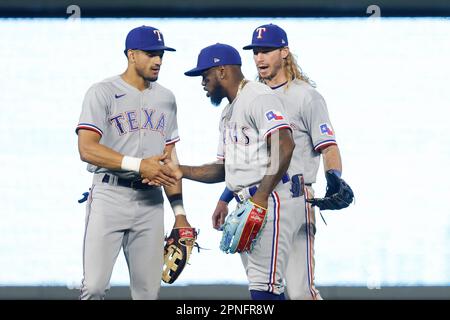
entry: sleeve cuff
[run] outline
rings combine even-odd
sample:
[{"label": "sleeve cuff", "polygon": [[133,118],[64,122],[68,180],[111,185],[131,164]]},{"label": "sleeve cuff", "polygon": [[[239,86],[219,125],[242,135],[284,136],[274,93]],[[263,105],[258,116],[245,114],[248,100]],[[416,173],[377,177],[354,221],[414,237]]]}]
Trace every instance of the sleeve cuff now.
[{"label": "sleeve cuff", "polygon": [[167,140],[165,144],[166,146],[169,145],[173,144],[181,140],[179,139],[181,138],[177,137],[170,140]]},{"label": "sleeve cuff", "polygon": [[314,149],[316,152],[321,150],[322,149],[331,145],[337,145],[337,142],[334,140],[326,140],[321,142],[314,147]]},{"label": "sleeve cuff", "polygon": [[78,131],[83,129],[84,130],[88,130],[93,131],[97,133],[101,136],[103,135],[103,131],[101,129],[94,125],[86,123],[79,123],[75,131],[76,134],[78,134]]},{"label": "sleeve cuff", "polygon": [[274,132],[281,129],[285,129],[286,128],[291,130],[292,132],[292,129],[290,125],[285,123],[286,124],[280,124],[276,126],[271,128],[272,129],[267,130],[263,137],[266,139],[269,136]]}]

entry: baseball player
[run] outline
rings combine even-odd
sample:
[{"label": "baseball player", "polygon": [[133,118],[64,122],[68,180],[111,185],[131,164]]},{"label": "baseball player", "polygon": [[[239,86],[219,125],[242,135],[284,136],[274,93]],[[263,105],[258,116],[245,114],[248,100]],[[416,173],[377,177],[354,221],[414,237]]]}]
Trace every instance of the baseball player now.
[{"label": "baseball player", "polygon": [[[260,83],[246,80],[241,71],[241,58],[236,49],[228,45],[218,43],[202,49],[198,57],[197,67],[184,73],[188,76],[202,76],[202,85],[213,105],[219,105],[223,98],[227,98],[229,103],[223,110],[219,127],[220,133],[217,162],[200,166],[180,166],[184,178],[207,183],[226,182],[227,188],[240,197],[240,202],[250,198],[255,205],[267,209],[267,222],[251,252],[240,253],[247,275],[252,299],[277,300],[284,300],[284,287],[283,282],[292,237],[300,227],[300,218],[298,212],[304,204],[304,196],[300,192],[295,199],[291,194],[292,184],[286,174],[294,147],[291,129],[281,99],[268,87]],[[240,192],[247,189],[253,191],[246,194]]]},{"label": "baseball player", "polygon": [[[105,296],[116,259],[122,246],[129,270],[132,299],[156,299],[160,288],[163,260],[164,223],[162,185],[175,213],[175,226],[180,227],[190,227],[183,208],[181,182],[174,172],[162,163],[176,156],[174,144],[179,140],[176,115],[176,102],[173,93],[156,82],[158,78],[164,52],[176,50],[165,46],[163,36],[159,29],[148,26],[142,26],[129,31],[126,40],[125,54],[128,60],[128,67],[124,73],[95,84],[87,91],[77,129],[80,158],[88,164],[87,170],[93,173],[93,182],[87,205],[86,223],[83,250],[83,278],[80,299],[101,299]],[[152,186],[142,183],[142,177],[154,182]]]},{"label": "baseball player", "polygon": [[[274,92],[283,99],[293,132],[293,137],[296,145],[288,171],[289,175],[302,170],[305,184],[305,192],[308,199],[312,199],[315,195],[312,185],[316,180],[321,154],[324,161],[324,169],[340,177],[342,170],[341,158],[334,131],[329,118],[326,104],[322,96],[315,90],[315,86],[302,72],[288,46],[288,40],[285,31],[277,25],[269,24],[257,27],[253,33],[251,44],[242,49],[247,50],[253,50],[254,61],[258,71],[258,77],[260,81],[271,87]],[[287,299],[322,299],[314,284],[314,256],[315,218],[314,206],[306,201],[306,206],[297,213],[303,217],[299,231],[294,237],[286,272]],[[212,216],[213,226],[218,229],[223,223],[228,211],[227,204],[233,197],[230,191],[225,189]]]}]

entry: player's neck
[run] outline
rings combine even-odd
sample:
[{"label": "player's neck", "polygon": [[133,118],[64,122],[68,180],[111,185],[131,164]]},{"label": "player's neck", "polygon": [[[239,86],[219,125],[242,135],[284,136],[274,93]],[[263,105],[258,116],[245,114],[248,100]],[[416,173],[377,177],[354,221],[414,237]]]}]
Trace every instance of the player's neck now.
[{"label": "player's neck", "polygon": [[275,76],[269,79],[264,79],[264,83],[269,86],[273,88],[281,85],[287,82],[287,79],[282,69]]},{"label": "player's neck", "polygon": [[128,68],[121,76],[123,80],[140,91],[142,91],[150,87],[150,82],[141,77],[136,73],[132,71]]},{"label": "player's neck", "polygon": [[228,90],[228,93],[227,98],[230,104],[234,101],[241,91],[248,81],[242,76],[235,80],[231,86],[230,85],[230,90]]}]

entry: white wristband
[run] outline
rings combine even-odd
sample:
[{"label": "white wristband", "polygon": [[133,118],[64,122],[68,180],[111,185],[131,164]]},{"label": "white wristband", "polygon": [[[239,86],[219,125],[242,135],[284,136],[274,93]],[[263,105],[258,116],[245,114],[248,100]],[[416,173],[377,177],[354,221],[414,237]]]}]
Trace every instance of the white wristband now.
[{"label": "white wristband", "polygon": [[185,215],[186,217],[186,214],[184,209],[182,205],[178,204],[176,206],[175,204],[172,208],[175,215],[176,216],[181,215]]},{"label": "white wristband", "polygon": [[141,158],[137,158],[128,156],[124,156],[121,163],[121,169],[124,170],[134,171],[139,173],[140,165],[140,164],[142,160]]}]

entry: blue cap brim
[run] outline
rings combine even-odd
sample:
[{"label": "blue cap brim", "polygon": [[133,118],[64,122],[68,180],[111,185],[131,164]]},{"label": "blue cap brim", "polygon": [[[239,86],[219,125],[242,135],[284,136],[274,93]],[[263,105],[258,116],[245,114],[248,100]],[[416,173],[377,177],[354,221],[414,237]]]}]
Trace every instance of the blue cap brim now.
[{"label": "blue cap brim", "polygon": [[147,48],[149,49],[145,48],[139,50],[154,51],[164,50],[167,51],[176,51],[175,49],[170,47],[164,46],[153,46],[149,48]]},{"label": "blue cap brim", "polygon": [[251,44],[244,47],[243,46],[243,50],[251,50],[255,48],[261,47],[268,48],[280,48],[284,47],[277,44],[270,44],[265,43],[267,44]]},{"label": "blue cap brim", "polygon": [[209,69],[210,68],[194,68],[184,73],[187,76],[193,77],[195,76],[199,76],[205,71]]},{"label": "blue cap brim", "polygon": [[[164,46],[152,46],[148,47],[140,47],[135,49],[146,51],[159,51],[163,50],[168,51],[176,51],[175,49],[170,47]],[[129,48],[124,51],[131,49],[132,48]]]}]

